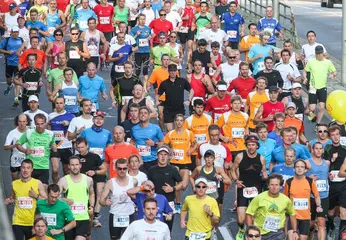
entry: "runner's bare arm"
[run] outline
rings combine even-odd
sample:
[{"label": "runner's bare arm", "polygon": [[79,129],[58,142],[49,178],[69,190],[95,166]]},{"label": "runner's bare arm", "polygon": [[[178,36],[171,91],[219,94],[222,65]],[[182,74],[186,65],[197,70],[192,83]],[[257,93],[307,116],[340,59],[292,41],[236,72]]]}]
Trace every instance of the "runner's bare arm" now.
[{"label": "runner's bare arm", "polygon": [[95,197],[94,186],[93,179],[91,177],[87,176],[87,181],[89,189],[89,203],[91,207],[94,207],[95,205]]},{"label": "runner's bare arm", "polygon": [[146,100],[146,106],[149,108],[150,112],[150,118],[152,119],[156,119],[158,116],[157,112],[153,105],[152,101],[151,101],[147,99]]},{"label": "runner's bare arm", "polygon": [[232,179],[236,181],[237,180],[239,179],[238,171],[239,165],[242,159],[243,155],[242,153],[241,153],[237,155],[235,159],[231,168],[231,173]]},{"label": "runner's bare arm", "polygon": [[219,168],[215,168],[217,169],[217,173],[221,175],[223,179],[223,183],[226,184],[231,185],[232,183],[232,181],[229,177],[224,170],[225,169]]},{"label": "runner's bare arm", "polygon": [[343,163],[341,167],[340,168],[338,175],[338,177],[342,178],[346,178],[346,158],[345,158]]},{"label": "runner's bare arm", "polygon": [[249,214],[246,214],[246,222],[247,226],[249,226],[253,225],[253,216]]},{"label": "runner's bare arm", "polygon": [[49,101],[54,102],[54,98],[61,89],[62,87],[62,82],[59,83],[55,86],[53,91],[49,96]]},{"label": "runner's bare arm", "polygon": [[47,199],[47,194],[44,186],[41,181],[39,181],[38,186],[39,195],[37,199]]},{"label": "runner's bare arm", "polygon": [[102,192],[101,196],[99,200],[99,204],[103,206],[110,206],[111,204],[110,200],[108,199],[110,198],[108,198],[112,188],[112,184],[111,180],[108,180]]}]

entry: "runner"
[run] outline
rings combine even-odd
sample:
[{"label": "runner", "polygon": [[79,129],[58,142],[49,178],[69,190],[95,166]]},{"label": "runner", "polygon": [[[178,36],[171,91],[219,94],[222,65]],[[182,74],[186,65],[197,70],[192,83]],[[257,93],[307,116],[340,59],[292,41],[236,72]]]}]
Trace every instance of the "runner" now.
[{"label": "runner", "polygon": [[[252,46],[256,44],[259,44],[260,42],[259,36],[257,34],[257,27],[255,23],[251,23],[248,25],[249,35],[243,37],[240,42],[239,47],[239,51],[240,53],[244,53],[245,57],[245,61],[248,62],[248,57],[249,51]],[[251,70],[251,67],[250,68]],[[257,80],[257,77],[256,78]]]},{"label": "runner", "polygon": [[202,65],[202,72],[207,74],[208,76],[209,74],[209,67],[211,67],[211,55],[207,48],[208,43],[207,42],[205,39],[201,39],[197,41],[197,47],[195,51],[194,50],[190,56],[188,56],[188,73],[192,73],[192,71],[193,63],[197,60],[201,61]]},{"label": "runner", "polygon": [[114,14],[114,8],[110,3],[109,5],[108,0],[101,0],[99,4],[95,6],[94,11],[98,18],[97,19],[98,24],[96,28],[98,30],[104,34],[105,39],[109,42],[110,42],[113,36],[114,27],[113,26],[112,21]]},{"label": "runner", "polygon": [[127,175],[137,180],[138,184],[139,185],[140,185],[147,180],[147,175],[141,171],[139,171],[140,166],[143,164],[139,156],[134,154],[128,158],[129,170]]},{"label": "runner", "polygon": [[220,74],[222,73],[223,81],[226,82],[227,86],[228,87],[232,80],[239,76],[239,64],[236,63],[236,54],[234,50],[231,50],[227,52],[226,51],[225,56],[227,60],[228,61],[221,64],[220,64],[212,78],[212,81],[214,85],[217,85],[217,80]]},{"label": "runner", "polygon": [[[281,175],[285,183],[288,179],[293,178],[295,174],[294,169],[294,163],[296,159],[296,151],[292,148],[290,147],[285,149],[284,156],[285,162],[283,163],[278,164],[273,167],[272,166],[271,173],[273,174],[277,174]],[[281,191],[282,193],[283,189],[283,187]]]},{"label": "runner", "polygon": [[[272,157],[272,153],[276,146],[276,141],[268,137],[268,128],[266,124],[264,123],[258,123],[257,125],[256,123],[255,131],[259,139],[259,148],[257,149],[257,153],[261,155],[265,158],[267,175],[271,174],[270,173],[270,169],[269,169]],[[265,184],[266,183],[262,184],[265,185]]]},{"label": "runner", "polygon": [[122,21],[126,25],[128,24],[128,20],[130,15],[130,11],[128,7],[126,6],[125,5],[125,0],[119,0],[115,6],[114,9],[113,24],[115,29],[115,33],[118,33],[119,31],[120,24]]},{"label": "runner", "polygon": [[261,186],[262,178],[266,179],[268,177],[266,171],[266,163],[264,157],[258,154],[257,150],[259,146],[258,139],[255,135],[250,135],[245,138],[245,144],[248,150],[235,156],[231,170],[231,174],[234,181],[235,179],[237,186],[237,221],[239,229],[235,239],[240,240],[244,238],[245,228],[244,223],[245,225],[246,210],[250,203],[252,199],[258,195],[261,191]]},{"label": "runner", "polygon": [[282,91],[283,85],[283,80],[279,71],[273,69],[274,63],[274,59],[270,56],[268,56],[264,58],[264,69],[260,71],[259,70],[255,76],[254,76],[256,80],[259,77],[263,77],[267,78],[268,82],[267,88],[269,88],[272,86],[274,86],[279,87],[279,91]]},{"label": "runner", "polygon": [[39,101],[37,96],[35,95],[31,95],[28,100],[28,102],[29,110],[25,111],[24,114],[28,115],[30,118],[31,119],[29,127],[30,129],[34,129],[35,127],[35,123],[34,119],[36,115],[40,113],[43,114],[48,120],[48,114],[45,112],[39,109]]},{"label": "runner", "polygon": [[192,1],[190,0],[185,0],[185,7],[183,8],[183,12],[181,16],[182,21],[182,25],[179,30],[179,39],[182,45],[184,51],[185,47],[186,42],[187,44],[187,53],[189,57],[192,54],[194,41],[195,39],[195,24],[194,26],[195,18],[195,9],[192,5]]},{"label": "runner", "polygon": [[316,124],[316,132],[317,138],[310,141],[309,144],[311,146],[312,146],[317,142],[321,143],[323,146],[323,150],[326,146],[327,145],[332,144],[332,141],[329,136],[328,129],[328,125],[324,123],[319,123],[321,124]]},{"label": "runner", "polygon": [[130,142],[132,137],[132,133],[131,131],[133,126],[138,125],[140,121],[139,118],[139,110],[141,106],[140,105],[136,103],[132,103],[131,105],[127,107],[128,111],[129,112],[125,115],[130,119],[124,121],[119,125],[124,128],[125,134],[125,141],[129,143]]},{"label": "runner", "polygon": [[292,102],[296,105],[297,109],[295,115],[295,117],[303,121],[304,119],[304,115],[310,115],[310,112],[308,103],[308,99],[302,96],[302,87],[300,83],[294,83],[292,84],[291,95],[286,97],[282,99],[282,101],[285,105],[286,108],[288,104]]},{"label": "runner", "polygon": [[208,99],[204,112],[211,112],[212,114],[213,121],[214,123],[218,121],[221,118],[222,114],[228,112],[231,108],[231,103],[230,105],[231,99],[231,95],[230,97],[227,93],[227,85],[224,81],[219,81],[216,86],[216,95]]},{"label": "runner", "polygon": [[208,8],[209,8],[208,2],[203,2],[205,1],[201,2],[200,3],[200,11],[197,11],[196,9],[195,19],[195,24],[197,28],[196,34],[196,38],[198,39],[200,38],[199,35],[205,31],[210,28],[210,24],[211,16],[210,12],[208,12]]},{"label": "runner", "polygon": [[46,232],[48,228],[48,224],[46,220],[43,218],[40,217],[35,219],[33,228],[35,232],[35,237],[28,239],[31,240],[53,240],[53,238],[46,236]]},{"label": "runner", "polygon": [[275,140],[277,146],[283,145],[282,144],[281,131],[284,127],[284,122],[286,117],[284,113],[280,112],[277,113],[276,112],[273,118],[274,126],[274,127],[272,131],[268,133],[268,138]]},{"label": "runner", "polygon": [[304,126],[304,122],[300,119],[296,117],[296,114],[297,108],[295,104],[296,103],[291,102],[287,104],[286,109],[286,117],[284,123],[284,127],[292,127],[292,126],[296,128],[298,134],[297,135],[296,139],[292,139],[297,143],[301,143],[305,146],[308,142],[306,136],[305,138],[304,130],[305,132]]},{"label": "runner", "polygon": [[[50,67],[49,65],[50,70],[52,70],[58,67],[59,67],[59,53],[64,52],[65,48],[64,35],[62,30],[60,29],[53,29],[53,32],[51,33],[50,42],[48,42],[48,45],[46,50],[45,53],[47,57],[49,62],[50,62]],[[65,52],[65,56],[66,58],[66,54]]]},{"label": "runner", "polygon": [[160,9],[162,10],[159,10],[159,18],[157,18],[150,23],[149,26],[152,30],[153,31],[152,35],[153,39],[153,45],[155,46],[159,44],[160,33],[162,32],[165,33],[166,37],[172,30],[173,32],[173,26],[171,22],[166,19],[166,15],[167,15],[166,11],[164,9]]},{"label": "runner", "polygon": [[88,19],[90,18],[97,19],[97,16],[94,11],[90,9],[89,2],[89,0],[81,0],[81,4],[82,8],[77,9],[76,8],[75,13],[70,20],[69,23],[70,25],[75,19],[80,31],[82,32],[88,29]]},{"label": "runner", "polygon": [[[158,44],[152,48],[151,47],[150,56],[150,63],[154,65],[154,69],[156,69],[161,66],[163,53],[164,54],[167,54],[170,58],[171,61],[177,64],[178,62],[179,64],[179,56],[177,56],[176,52],[173,48],[168,45],[166,45],[167,39],[167,34],[164,32],[159,32],[158,35]],[[153,23],[155,21],[154,19]]]},{"label": "runner", "polygon": [[[138,19],[140,19],[140,15],[142,14],[146,16],[145,22],[145,26],[149,26],[149,25],[155,18],[156,13],[155,12],[152,6],[152,2],[149,0],[144,0],[143,2],[144,6],[141,10],[140,8],[140,14],[138,15]],[[154,0],[153,2],[153,6],[155,4]],[[161,6],[159,7],[162,7],[162,3]],[[131,30],[132,32],[132,29]]]},{"label": "runner", "polygon": [[20,15],[18,12],[18,7],[16,3],[14,2],[9,4],[8,9],[10,11],[3,12],[2,21],[4,22],[4,26],[5,30],[4,37],[10,37],[13,27],[18,27],[18,25],[17,20]]},{"label": "runner", "polygon": [[55,30],[56,30],[60,29],[62,34],[62,30],[66,26],[66,22],[64,14],[62,10],[57,9],[57,4],[58,0],[50,0],[49,3],[48,9],[45,14],[46,16],[46,24],[48,29],[48,33],[51,35],[46,37],[47,42],[53,42],[55,39]]},{"label": "runner", "polygon": [[210,22],[210,29],[205,30],[204,32],[200,34],[199,39],[203,39],[202,38],[206,40],[208,44],[207,50],[210,52],[212,51],[211,43],[216,41],[217,42],[220,44],[218,45],[223,47],[221,48],[219,46],[220,53],[223,52],[222,48],[223,49],[227,46],[229,42],[228,41],[229,37],[224,30],[220,29],[218,25],[218,23],[219,19],[215,16],[212,16]]}]

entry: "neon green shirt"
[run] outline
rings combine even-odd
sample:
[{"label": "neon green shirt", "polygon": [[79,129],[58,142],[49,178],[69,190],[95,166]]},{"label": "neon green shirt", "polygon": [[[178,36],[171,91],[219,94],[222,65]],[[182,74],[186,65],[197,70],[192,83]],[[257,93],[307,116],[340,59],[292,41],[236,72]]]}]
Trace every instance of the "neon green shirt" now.
[{"label": "neon green shirt", "polygon": [[[52,69],[49,74],[47,80],[49,83],[53,82],[53,87],[54,87],[59,83],[63,81],[64,81],[63,70],[62,70],[59,68],[54,68],[56,69]],[[73,72],[73,78],[72,80],[77,83],[78,83],[78,78],[74,70]]]},{"label": "neon green shirt", "polygon": [[336,71],[335,67],[332,62],[328,59],[323,59],[325,60],[320,61],[315,58],[316,59],[311,59],[307,64],[305,68],[305,70],[311,74],[310,80],[310,84],[313,88],[318,89],[324,88],[327,86],[328,74],[332,73]]},{"label": "neon green shirt", "polygon": [[154,65],[155,65],[154,69],[155,69],[161,66],[161,56],[164,54],[166,54],[170,56],[171,57],[177,57],[176,51],[171,47],[166,45],[162,47],[158,45],[153,48],[151,48],[150,56],[154,59]]}]

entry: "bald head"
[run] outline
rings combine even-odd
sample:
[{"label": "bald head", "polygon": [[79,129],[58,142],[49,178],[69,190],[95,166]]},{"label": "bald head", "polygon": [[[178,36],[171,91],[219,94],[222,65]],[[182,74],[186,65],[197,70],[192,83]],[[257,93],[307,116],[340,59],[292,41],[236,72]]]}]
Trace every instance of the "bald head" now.
[{"label": "bald head", "polygon": [[119,126],[115,126],[113,129],[113,134],[114,142],[117,143],[123,143],[124,141],[125,135],[125,131],[123,127]]}]

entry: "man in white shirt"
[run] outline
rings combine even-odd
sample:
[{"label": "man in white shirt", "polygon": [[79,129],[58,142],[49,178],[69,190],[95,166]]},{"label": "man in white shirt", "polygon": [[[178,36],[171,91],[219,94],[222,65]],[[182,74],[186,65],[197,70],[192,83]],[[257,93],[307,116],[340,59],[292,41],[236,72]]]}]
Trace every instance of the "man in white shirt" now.
[{"label": "man in white shirt", "polygon": [[135,26],[137,22],[136,19],[139,13],[139,11],[143,6],[143,0],[126,0],[125,2],[125,6],[127,7],[130,14],[130,18],[128,24],[128,32],[130,32],[131,28]]},{"label": "man in white shirt", "polygon": [[328,54],[325,48],[322,44],[316,42],[316,34],[314,31],[310,30],[311,31],[308,31],[306,35],[308,42],[308,43],[303,45],[301,51],[301,56],[304,60],[306,65],[306,63],[311,59],[314,59],[315,57],[315,47],[319,45],[323,47],[324,51],[324,57],[327,58],[328,58]]},{"label": "man in white shirt", "polygon": [[28,104],[30,109],[24,112],[24,114],[26,114],[30,117],[31,121],[29,128],[34,129],[35,127],[34,117],[38,114],[41,113],[45,115],[46,117],[46,119],[48,119],[48,115],[47,113],[43,111],[38,108],[39,106],[39,100],[37,96],[35,95],[31,95],[28,100]]},{"label": "man in white shirt", "polygon": [[200,39],[204,38],[207,42],[208,43],[207,48],[207,50],[211,52],[211,43],[215,41],[219,42],[220,46],[221,46],[219,52],[222,53],[224,49],[224,47],[228,45],[228,38],[229,38],[225,31],[220,29],[218,26],[218,19],[216,16],[212,16],[210,24],[211,24],[211,28],[203,32],[199,35],[199,39]]},{"label": "man in white shirt", "polygon": [[163,8],[166,12],[166,20],[170,21],[172,23],[174,30],[178,32],[180,27],[182,26],[182,20],[178,12],[174,11],[171,11],[171,2],[167,1],[164,4]]}]

